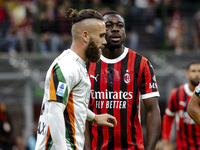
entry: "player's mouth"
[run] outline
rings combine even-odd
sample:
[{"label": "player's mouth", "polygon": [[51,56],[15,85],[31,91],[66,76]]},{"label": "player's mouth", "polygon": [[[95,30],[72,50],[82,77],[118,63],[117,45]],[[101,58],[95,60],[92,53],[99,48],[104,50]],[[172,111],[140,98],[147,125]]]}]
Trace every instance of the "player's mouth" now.
[{"label": "player's mouth", "polygon": [[119,42],[121,38],[122,37],[118,34],[112,34],[111,37],[110,37],[112,42]]},{"label": "player's mouth", "polygon": [[114,37],[110,39],[114,42],[119,42],[120,40],[120,38],[118,37]]}]

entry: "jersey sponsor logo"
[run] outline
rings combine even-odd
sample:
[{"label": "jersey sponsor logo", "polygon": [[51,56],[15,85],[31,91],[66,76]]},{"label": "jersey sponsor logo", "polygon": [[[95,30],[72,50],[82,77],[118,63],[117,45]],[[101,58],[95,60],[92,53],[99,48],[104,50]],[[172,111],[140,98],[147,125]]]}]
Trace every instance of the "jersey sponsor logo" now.
[{"label": "jersey sponsor logo", "polygon": [[97,81],[97,77],[100,75],[98,74],[97,73],[96,77],[92,75],[90,75],[90,77],[95,79],[96,83]]},{"label": "jersey sponsor logo", "polygon": [[56,95],[63,97],[64,97],[64,95],[67,85],[65,83],[61,82],[59,82],[56,93]]},{"label": "jersey sponsor logo", "polygon": [[133,92],[125,92],[121,91],[117,92],[116,91],[112,92],[114,91],[108,91],[106,88],[106,91],[97,91],[91,90],[91,97],[94,99],[114,99],[112,100],[117,99],[132,99],[133,97]]},{"label": "jersey sponsor logo", "polygon": [[187,104],[183,101],[180,101],[179,104],[180,106],[181,104],[184,108],[186,105]]},{"label": "jersey sponsor logo", "polygon": [[131,78],[129,73],[125,73],[124,76],[124,82],[127,84],[130,82]]},{"label": "jersey sponsor logo", "polygon": [[149,87],[150,89],[155,88],[157,88],[157,83],[153,82],[154,83],[149,83]]},{"label": "jersey sponsor logo", "polygon": [[182,110],[180,110],[179,113],[179,117],[182,118],[184,123],[187,124],[195,124],[195,123],[190,117],[187,112],[185,112]]},{"label": "jersey sponsor logo", "polygon": [[109,101],[103,101],[97,100],[95,104],[96,104],[96,108],[98,109],[102,108],[111,109],[126,109],[127,107],[127,101],[126,100],[114,101],[113,100]]}]

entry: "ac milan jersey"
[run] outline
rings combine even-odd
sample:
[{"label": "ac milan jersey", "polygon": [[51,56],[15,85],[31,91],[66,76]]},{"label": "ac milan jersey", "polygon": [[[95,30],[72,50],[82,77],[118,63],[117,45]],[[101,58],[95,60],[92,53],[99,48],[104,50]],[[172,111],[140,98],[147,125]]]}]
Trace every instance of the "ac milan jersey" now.
[{"label": "ac milan jersey", "polygon": [[102,56],[101,55],[101,60],[97,63],[88,63],[88,72],[91,82],[91,96],[89,104],[89,107],[94,113],[99,114],[107,113],[112,115],[116,117],[117,121],[117,126],[113,128],[103,127],[98,126],[94,123],[90,123],[91,134],[92,142],[92,149],[133,149],[142,150],[144,149],[142,132],[140,120],[140,106],[139,95],[141,94],[142,99],[150,98],[152,97],[159,96],[157,85],[156,78],[154,74],[154,70],[150,62],[146,58],[131,50],[126,47],[122,55],[115,59],[108,59]]},{"label": "ac milan jersey", "polygon": [[176,114],[176,127],[177,125],[176,137],[177,149],[180,150],[200,150],[200,128],[189,116],[187,112],[187,107],[188,103],[191,98],[191,97],[193,93],[194,92],[189,90],[188,84],[184,84],[177,88],[172,90],[169,100],[168,107],[165,112],[163,122],[163,131],[162,138],[165,140],[169,140],[171,128],[174,119]]}]

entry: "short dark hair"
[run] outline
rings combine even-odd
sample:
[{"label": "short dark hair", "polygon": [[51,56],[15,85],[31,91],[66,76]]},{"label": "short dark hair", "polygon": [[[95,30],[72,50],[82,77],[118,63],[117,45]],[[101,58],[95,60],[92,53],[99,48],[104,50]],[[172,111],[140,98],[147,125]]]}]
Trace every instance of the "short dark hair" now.
[{"label": "short dark hair", "polygon": [[103,16],[112,14],[116,14],[121,16],[117,11],[113,10],[109,10],[103,14]]},{"label": "short dark hair", "polygon": [[67,11],[66,16],[67,19],[73,23],[71,24],[74,24],[81,21],[85,19],[93,19],[91,18],[102,20],[103,22],[103,18],[102,13],[101,15],[98,11],[91,9],[84,9],[78,12],[76,9],[69,8]]},{"label": "short dark hair", "polygon": [[190,66],[194,64],[200,64],[200,61],[196,60],[193,61],[188,64],[186,69],[189,70]]}]

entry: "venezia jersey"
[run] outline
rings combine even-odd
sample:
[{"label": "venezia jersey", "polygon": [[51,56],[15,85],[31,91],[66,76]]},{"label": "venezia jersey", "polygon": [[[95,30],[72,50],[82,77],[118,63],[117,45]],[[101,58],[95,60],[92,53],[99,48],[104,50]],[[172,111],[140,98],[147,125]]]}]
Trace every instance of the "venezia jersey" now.
[{"label": "venezia jersey", "polygon": [[195,93],[200,99],[200,82],[199,84],[195,89]]},{"label": "venezia jersey", "polygon": [[177,150],[200,150],[200,128],[189,116],[187,112],[187,108],[189,100],[190,100],[193,93],[194,92],[189,90],[188,84],[184,84],[177,88],[173,89],[169,98],[168,106],[165,112],[163,122],[163,131],[162,136],[163,140],[169,140],[170,136],[171,127],[174,119],[176,115],[176,138]]},{"label": "venezia jersey", "polygon": [[56,58],[50,67],[47,73],[45,83],[45,91],[43,99],[41,114],[39,119],[39,123],[37,135],[37,139],[36,150],[54,150],[55,148],[51,137],[51,133],[48,126],[48,120],[47,115],[49,107],[49,101],[55,101],[65,104],[66,108],[64,112],[66,131],[66,142],[68,146],[68,149],[78,150],[82,150],[84,145],[84,137],[85,123],[87,116],[87,112],[89,100],[91,84],[87,73],[85,61],[81,59],[78,55],[69,49],[64,51],[61,55]]},{"label": "venezia jersey", "polygon": [[88,63],[87,67],[91,82],[91,96],[89,104],[89,108],[96,114],[108,113],[116,117],[117,121],[117,126],[113,128],[103,127],[98,126],[94,123],[90,123],[92,146],[92,150],[99,149],[131,149],[140,150],[144,149],[142,131],[140,121],[140,106],[139,97],[140,93],[143,100],[152,97],[159,96],[157,85],[156,78],[154,74],[154,70],[151,64],[147,59],[135,52],[127,48],[125,48],[122,55],[115,59],[108,59],[102,56],[100,62],[96,63]]}]

